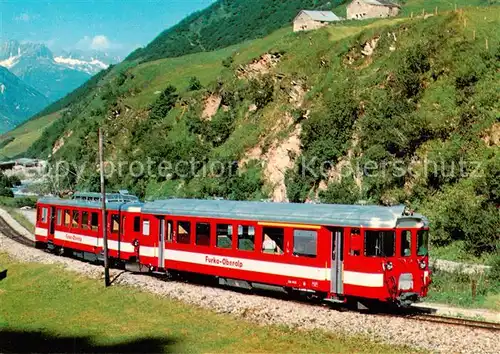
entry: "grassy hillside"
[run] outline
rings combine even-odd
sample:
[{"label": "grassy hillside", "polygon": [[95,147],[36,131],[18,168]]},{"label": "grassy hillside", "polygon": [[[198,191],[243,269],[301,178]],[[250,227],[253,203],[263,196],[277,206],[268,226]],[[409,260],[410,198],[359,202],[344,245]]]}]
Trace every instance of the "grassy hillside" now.
[{"label": "grassy hillside", "polygon": [[[431,218],[434,245],[446,246],[458,240],[465,253],[478,255],[495,252],[499,238],[500,120],[499,21],[499,7],[482,8],[472,7],[456,12],[438,11],[438,16],[388,19],[376,21],[338,23],[315,32],[293,34],[288,27],[264,38],[245,42],[218,51],[138,63],[125,62],[112,69],[95,88],[68,105],[62,116],[30,148],[29,155],[47,157],[57,143],[60,148],[52,158],[52,162],[63,159],[73,164],[70,173],[59,179],[53,188],[99,189],[96,167],[97,128],[102,124],[107,133],[106,152],[109,163],[122,168],[108,177],[110,188],[127,188],[146,198],[171,196],[194,197],[221,197],[234,199],[315,200],[338,203],[366,202],[380,204],[406,203]],[[138,168],[137,163],[150,163],[152,170]],[[408,1],[408,5],[418,7],[417,2]],[[83,166],[83,174],[76,173]]]},{"label": "grassy hillside", "polygon": [[231,1],[225,0],[219,0],[206,9],[195,13],[185,19],[178,24],[166,30],[144,48],[139,49],[129,55],[126,60],[150,61],[170,57],[176,57],[192,53],[210,51],[222,48],[247,40],[265,36],[278,29],[289,24],[301,9],[331,9],[346,1],[338,0],[291,0],[285,1],[277,0],[257,1],[235,0]]},{"label": "grassy hillside", "polygon": [[48,127],[62,115],[59,111],[51,114],[42,116],[36,119],[29,120],[12,131],[0,136],[0,160],[7,160],[17,156],[23,154],[31,144],[40,138],[45,129]]},{"label": "grassy hillside", "polygon": [[[195,13],[185,19],[178,24],[166,30],[144,48],[139,49],[129,55],[126,60],[150,61],[164,58],[181,56],[193,53],[210,51],[222,48],[248,40],[265,36],[282,27],[289,25],[300,10],[307,9],[333,10],[338,16],[346,17],[346,6],[351,0],[291,0],[285,1],[277,0],[257,1],[235,0],[219,0],[206,9]],[[446,11],[459,7],[492,5],[498,0],[476,0],[438,1],[409,0],[400,2],[403,6],[402,17],[423,12]]]}]

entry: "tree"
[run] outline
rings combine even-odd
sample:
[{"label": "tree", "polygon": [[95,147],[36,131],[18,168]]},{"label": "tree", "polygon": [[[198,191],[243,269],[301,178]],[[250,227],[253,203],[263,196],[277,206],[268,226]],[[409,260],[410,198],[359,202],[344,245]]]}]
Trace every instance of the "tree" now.
[{"label": "tree", "polygon": [[176,93],[176,89],[173,85],[169,85],[160,95],[152,105],[151,107],[150,118],[159,120],[164,118],[168,113],[175,105],[178,98],[178,94]]},{"label": "tree", "polygon": [[4,174],[4,173],[0,171],[0,189],[6,188],[8,189],[13,187],[12,183],[9,177]]},{"label": "tree", "polygon": [[0,187],[0,197],[14,197],[14,195],[11,189],[4,187]]},{"label": "tree", "polygon": [[190,78],[188,89],[190,91],[196,91],[201,89],[202,87],[202,85],[199,79],[195,76],[194,76]]}]

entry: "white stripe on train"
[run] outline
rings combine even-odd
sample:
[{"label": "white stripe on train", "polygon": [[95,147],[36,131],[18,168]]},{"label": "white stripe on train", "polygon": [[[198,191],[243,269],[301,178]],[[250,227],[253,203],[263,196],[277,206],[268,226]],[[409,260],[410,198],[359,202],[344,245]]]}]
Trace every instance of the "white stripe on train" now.
[{"label": "white stripe on train", "polygon": [[[330,268],[323,268],[297,265],[223,256],[193,252],[168,249],[164,249],[164,255],[166,263],[170,260],[208,266],[229,268],[285,276],[316,280],[331,280]],[[383,287],[383,273],[367,273],[343,270],[343,284],[370,287]],[[54,235],[56,239],[98,247],[102,247],[102,239],[95,237],[66,232],[56,231]],[[127,243],[123,243],[113,240],[108,240],[108,248],[111,250],[119,250],[131,253],[135,252],[133,244]],[[139,251],[140,256],[156,258],[158,255],[158,247],[140,246]],[[48,229],[36,228],[36,235],[45,236],[48,234]]]}]

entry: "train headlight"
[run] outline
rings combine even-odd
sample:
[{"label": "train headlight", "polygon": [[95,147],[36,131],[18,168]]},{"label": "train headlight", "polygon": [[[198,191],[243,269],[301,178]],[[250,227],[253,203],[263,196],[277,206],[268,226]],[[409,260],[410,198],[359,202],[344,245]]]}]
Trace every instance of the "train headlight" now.
[{"label": "train headlight", "polygon": [[393,267],[392,261],[391,263],[390,261],[385,264],[385,269],[390,271],[394,268]]},{"label": "train headlight", "polygon": [[422,268],[422,270],[426,268],[426,262],[424,261],[420,261],[419,264],[421,270]]}]

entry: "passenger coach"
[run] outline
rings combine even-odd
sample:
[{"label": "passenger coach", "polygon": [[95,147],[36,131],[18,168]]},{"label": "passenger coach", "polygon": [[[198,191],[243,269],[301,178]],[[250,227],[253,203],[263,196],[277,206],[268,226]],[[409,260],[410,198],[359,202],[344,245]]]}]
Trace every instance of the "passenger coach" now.
[{"label": "passenger coach", "polygon": [[[404,207],[246,202],[219,200],[172,199],[143,203],[132,200],[112,201],[109,197],[107,221],[110,255],[117,261],[138,265],[140,269],[158,272],[202,274],[216,277],[220,284],[250,289],[260,288],[290,292],[297,291],[333,301],[343,302],[349,299],[366,300],[370,299],[407,305],[425,296],[430,282],[427,247],[428,239],[428,223],[426,218],[417,214],[406,213]],[[38,203],[37,240],[50,246],[54,250],[69,250],[86,259],[98,258],[102,251],[102,236],[99,201],[79,200],[43,199]]]}]

